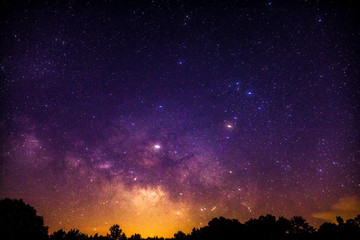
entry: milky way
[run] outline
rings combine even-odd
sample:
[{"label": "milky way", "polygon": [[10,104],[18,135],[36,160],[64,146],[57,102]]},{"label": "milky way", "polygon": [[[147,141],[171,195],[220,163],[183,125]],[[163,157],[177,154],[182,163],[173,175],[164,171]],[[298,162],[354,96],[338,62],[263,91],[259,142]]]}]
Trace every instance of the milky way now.
[{"label": "milky way", "polygon": [[60,229],[78,228],[87,234],[106,233],[111,224],[118,223],[126,234],[140,233],[144,236],[170,236],[179,229],[188,232],[194,227],[204,226],[211,218],[221,216],[245,221],[263,214],[290,217],[300,214],[316,226],[324,221],[333,221],[337,215],[352,217],[360,212],[359,73],[359,13],[351,1],[314,3],[310,1],[276,1],[226,2],[142,1],[130,3],[111,1],[53,1],[41,4],[2,1],[1,5],[1,148],[1,197],[20,198],[34,206],[50,228],[50,232]]}]

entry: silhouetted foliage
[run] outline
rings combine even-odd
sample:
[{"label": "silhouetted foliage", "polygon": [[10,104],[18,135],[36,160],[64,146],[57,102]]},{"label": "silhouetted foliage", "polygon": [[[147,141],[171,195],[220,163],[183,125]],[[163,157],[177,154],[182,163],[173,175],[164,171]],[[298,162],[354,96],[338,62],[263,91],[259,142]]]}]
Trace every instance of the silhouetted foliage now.
[{"label": "silhouetted foliage", "polygon": [[182,240],[186,239],[186,234],[181,231],[178,231],[178,232],[174,234],[174,238],[177,240]]},{"label": "silhouetted foliage", "polygon": [[8,240],[27,239],[37,239],[39,240],[48,239],[48,227],[44,226],[44,221],[42,217],[37,215],[35,209],[29,205],[24,203],[22,199],[18,200],[6,198],[0,201],[0,238]]},{"label": "silhouetted foliage", "polygon": [[333,223],[329,223],[325,222],[319,228],[317,233],[319,238],[320,236],[322,240],[323,239],[341,239],[340,237],[340,233],[339,229],[337,225]]},{"label": "silhouetted foliage", "polygon": [[248,221],[245,223],[247,230],[248,235],[247,233],[248,238],[253,237],[257,239],[280,239],[285,238],[285,237],[289,231],[291,226],[290,221],[282,217],[277,220],[274,216],[267,214],[269,215],[264,216],[260,216],[259,219],[252,219]]},{"label": "silhouetted foliage", "polygon": [[258,239],[281,240],[289,240],[330,239],[336,239],[340,240],[345,239],[360,239],[360,215],[354,219],[349,219],[344,223],[337,225],[336,224],[324,223],[319,229],[319,231],[315,231],[315,229],[307,223],[305,219],[301,217],[294,217],[289,220],[283,217],[277,219],[271,215],[264,216],[261,216],[257,219],[251,219],[243,224],[242,224],[237,221],[221,218],[215,218],[209,222],[208,226],[198,229],[194,228],[191,233],[185,239],[195,240],[216,239],[242,239],[247,240]]},{"label": "silhouetted foliage", "polygon": [[85,234],[81,233],[78,229],[72,229],[66,233],[66,232],[61,229],[56,232],[55,232],[51,235],[50,236],[50,240],[85,240],[90,238]]},{"label": "silhouetted foliage", "polygon": [[66,240],[83,240],[88,239],[88,236],[87,235],[82,233],[77,229],[71,229],[66,235]]},{"label": "silhouetted foliage", "polygon": [[89,239],[90,240],[108,240],[110,239],[106,236],[97,235],[99,234],[97,232],[94,236],[90,236]]},{"label": "silhouetted foliage", "polygon": [[290,234],[290,239],[310,239],[315,230],[312,226],[309,225],[303,217],[299,216],[294,216],[290,221],[290,223],[291,227],[289,232]]},{"label": "silhouetted foliage", "polygon": [[126,239],[126,235],[122,232],[122,230],[119,225],[115,224],[116,225],[111,226],[109,230],[110,230],[110,236],[109,234],[110,239],[115,240],[124,240]]},{"label": "silhouetted foliage", "polygon": [[[303,217],[298,216],[294,217],[289,220],[283,217],[275,218],[277,217],[268,214],[257,219],[251,219],[244,223],[240,223],[237,219],[227,219],[223,217],[215,218],[209,221],[208,225],[201,228],[193,228],[192,233],[186,234],[180,230],[170,239],[181,240],[255,240],[259,239],[272,240],[329,240],[356,239],[360,239],[360,214],[353,219],[349,219],[345,221],[340,217],[336,217],[337,224],[333,223],[323,223],[317,231],[311,226],[307,222]],[[13,240],[21,239],[58,240],[138,240],[142,239],[140,234],[135,234],[128,238],[117,223],[109,228],[110,233],[105,236],[100,236],[97,234],[90,236],[82,233],[76,229],[72,229],[66,233],[62,228],[55,232],[48,237],[47,232],[47,227],[44,226],[43,218],[36,215],[36,211],[31,206],[27,205],[21,200],[15,200],[5,199],[0,201],[0,239]],[[164,240],[164,238],[154,237],[148,237],[147,240]]]},{"label": "silhouetted foliage", "polygon": [[336,220],[339,226],[343,225],[344,224],[344,220],[339,216],[338,217],[337,215]]},{"label": "silhouetted foliage", "polygon": [[53,240],[64,240],[66,237],[66,232],[62,229],[59,230],[50,235],[50,239]]},{"label": "silhouetted foliage", "polygon": [[140,240],[141,239],[141,235],[139,234],[135,234],[133,235],[128,239],[133,240]]}]

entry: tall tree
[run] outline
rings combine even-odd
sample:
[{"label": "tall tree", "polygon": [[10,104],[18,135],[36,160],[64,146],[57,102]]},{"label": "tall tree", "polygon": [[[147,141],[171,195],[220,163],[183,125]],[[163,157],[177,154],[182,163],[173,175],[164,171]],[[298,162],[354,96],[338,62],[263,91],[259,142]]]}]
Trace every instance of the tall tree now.
[{"label": "tall tree", "polygon": [[116,225],[111,226],[109,230],[110,230],[110,234],[109,237],[114,240],[124,240],[126,239],[126,235],[122,232],[122,230],[118,224],[114,224]]},{"label": "tall tree", "polygon": [[8,240],[16,240],[31,239],[44,240],[48,239],[48,227],[44,226],[44,222],[43,217],[37,215],[36,211],[33,207],[28,204],[25,204],[22,199],[19,200],[6,198],[0,201],[0,238]]}]

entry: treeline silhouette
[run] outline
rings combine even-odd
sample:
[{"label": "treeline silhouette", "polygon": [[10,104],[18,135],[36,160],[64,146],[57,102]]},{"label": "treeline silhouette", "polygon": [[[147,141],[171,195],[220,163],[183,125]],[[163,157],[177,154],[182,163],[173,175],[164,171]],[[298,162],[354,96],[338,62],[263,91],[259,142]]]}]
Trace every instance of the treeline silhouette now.
[{"label": "treeline silhouette", "polygon": [[[185,240],[248,240],[252,239],[275,240],[315,240],[335,239],[339,240],[352,239],[360,239],[360,214],[353,219],[349,219],[345,221],[340,217],[336,218],[337,224],[325,222],[317,229],[309,225],[303,217],[297,216],[290,219],[279,217],[278,219],[274,216],[268,214],[257,219],[251,219],[245,223],[241,223],[236,219],[227,219],[223,217],[215,218],[210,221],[207,226],[200,228],[194,228],[190,234],[186,234],[181,231],[175,233],[173,238],[166,239]],[[109,232],[105,237],[97,234],[89,236],[76,229],[72,229],[67,232],[61,229],[48,236],[48,227],[44,225],[43,217],[37,215],[34,208],[20,200],[6,198],[0,201],[0,239],[9,240],[25,240],[29,239],[46,240],[138,240],[142,239],[153,240],[165,240],[162,237],[142,238],[140,234],[134,234],[128,238],[117,223],[109,228]]]}]

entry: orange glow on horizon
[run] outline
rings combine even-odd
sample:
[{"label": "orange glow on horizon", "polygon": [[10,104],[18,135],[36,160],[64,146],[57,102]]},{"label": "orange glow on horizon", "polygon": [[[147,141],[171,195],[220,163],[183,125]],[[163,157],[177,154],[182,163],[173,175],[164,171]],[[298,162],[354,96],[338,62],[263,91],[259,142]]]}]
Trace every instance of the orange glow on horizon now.
[{"label": "orange glow on horizon", "polygon": [[129,237],[135,233],[141,234],[142,237],[152,237],[156,236],[163,237],[171,237],[178,231],[190,232],[194,225],[189,216],[189,203],[181,200],[177,201],[171,200],[169,195],[160,187],[150,187],[146,188],[140,187],[135,187],[132,189],[127,189],[121,184],[110,184],[103,188],[104,194],[111,192],[112,197],[108,200],[100,201],[92,207],[89,207],[84,215],[80,215],[75,211],[63,211],[61,215],[58,214],[55,219],[68,219],[64,222],[46,222],[50,227],[49,234],[62,228],[66,231],[75,228],[86,234],[93,235],[97,233],[101,235],[106,235],[113,224],[119,224],[124,233]]}]

